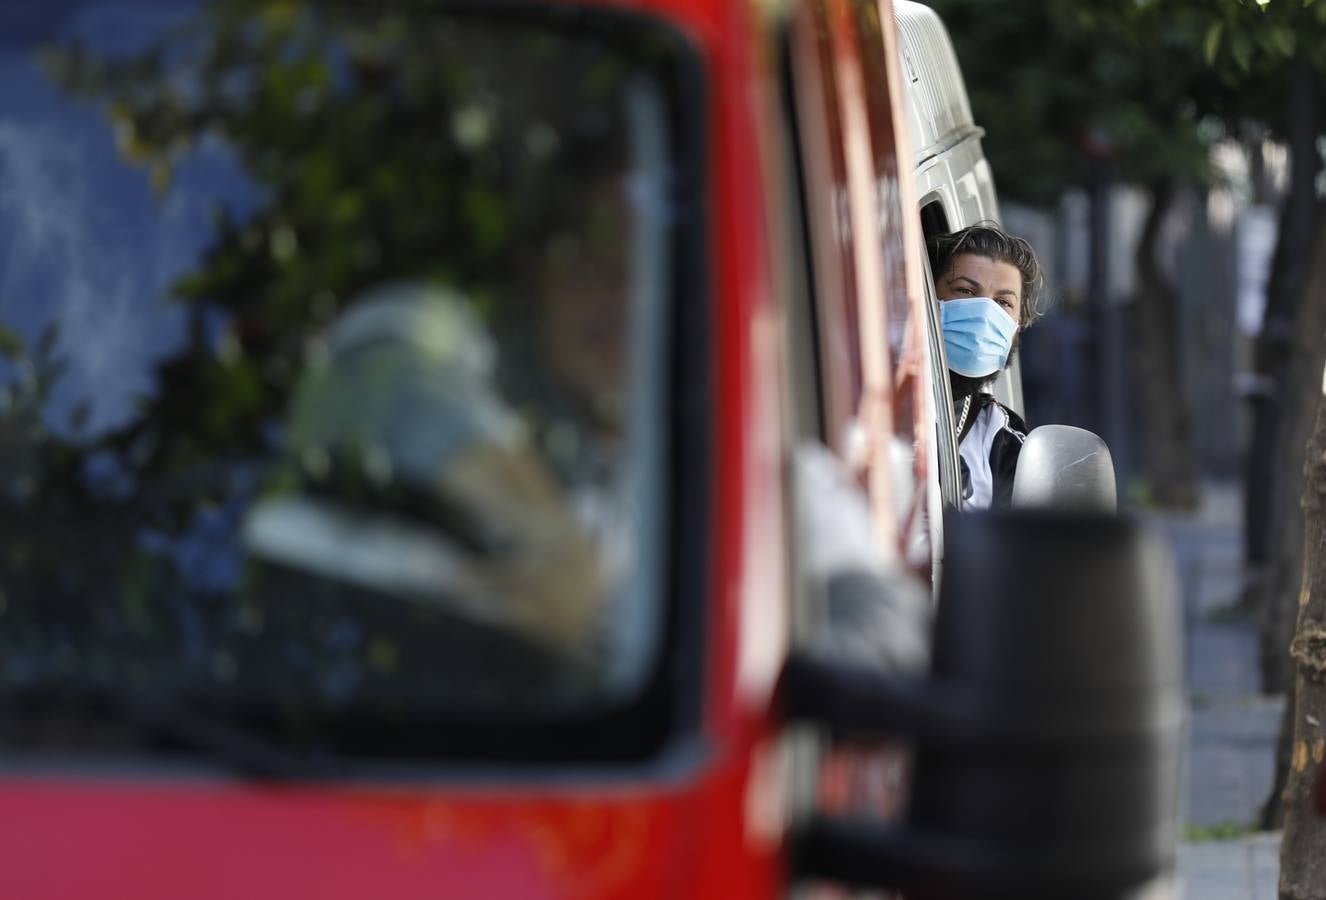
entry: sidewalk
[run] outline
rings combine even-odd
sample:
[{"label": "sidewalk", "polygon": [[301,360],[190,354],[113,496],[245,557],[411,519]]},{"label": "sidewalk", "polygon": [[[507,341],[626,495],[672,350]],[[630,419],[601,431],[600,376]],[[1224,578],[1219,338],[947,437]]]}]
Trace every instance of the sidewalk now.
[{"label": "sidewalk", "polygon": [[1179,896],[1187,900],[1276,900],[1279,859],[1279,833],[1264,833],[1229,841],[1195,843],[1186,842],[1179,848],[1178,871],[1181,884]]},{"label": "sidewalk", "polygon": [[1257,638],[1254,622],[1233,612],[1241,587],[1241,502],[1237,485],[1205,485],[1202,506],[1195,514],[1156,516],[1156,522],[1170,538],[1183,587],[1185,651],[1190,716],[1187,729],[1180,810],[1185,836],[1178,858],[1179,896],[1187,900],[1275,900],[1277,893],[1279,833],[1257,834],[1252,831],[1273,779],[1275,745],[1284,698],[1260,695]]}]

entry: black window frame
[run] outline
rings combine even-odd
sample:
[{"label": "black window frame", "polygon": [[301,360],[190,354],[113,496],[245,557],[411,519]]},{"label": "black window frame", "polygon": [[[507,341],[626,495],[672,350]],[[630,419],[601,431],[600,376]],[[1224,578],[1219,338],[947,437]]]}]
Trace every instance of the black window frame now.
[{"label": "black window frame", "polygon": [[945,507],[956,510],[961,508],[961,480],[958,445],[953,417],[954,408],[945,352],[936,286],[928,251],[928,240],[935,236],[950,233],[949,220],[941,197],[936,193],[922,199],[919,212],[923,242],[927,245],[922,248],[927,317],[927,334],[930,347],[931,370],[936,418],[936,451],[942,499]]}]

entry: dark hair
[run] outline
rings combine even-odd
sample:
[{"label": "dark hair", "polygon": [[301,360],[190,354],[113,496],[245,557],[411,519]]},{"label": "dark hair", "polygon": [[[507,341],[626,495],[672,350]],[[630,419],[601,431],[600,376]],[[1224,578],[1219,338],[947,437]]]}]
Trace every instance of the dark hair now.
[{"label": "dark hair", "polygon": [[1013,265],[1021,273],[1021,315],[1019,325],[1024,328],[1034,324],[1044,313],[1048,304],[1048,294],[1045,289],[1044,278],[1034,250],[1025,239],[1010,235],[994,222],[985,221],[951,233],[930,238],[927,243],[934,279],[938,280],[947,274],[954,259],[963,254],[970,254]]}]

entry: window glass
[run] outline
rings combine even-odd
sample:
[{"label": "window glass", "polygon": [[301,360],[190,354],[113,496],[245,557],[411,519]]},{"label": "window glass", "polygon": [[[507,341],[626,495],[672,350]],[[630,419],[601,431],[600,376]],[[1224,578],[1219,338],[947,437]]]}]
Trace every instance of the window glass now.
[{"label": "window glass", "polygon": [[64,2],[0,12],[0,536],[0,707],[40,744],[96,744],[102,731],[80,727],[127,697],[150,697],[316,742],[338,722],[405,724],[464,716],[503,721],[589,715],[637,697],[660,667],[667,546],[669,351],[678,183],[671,109],[676,44],[627,29],[614,41],[527,18],[389,13],[378,5],[213,3]]}]

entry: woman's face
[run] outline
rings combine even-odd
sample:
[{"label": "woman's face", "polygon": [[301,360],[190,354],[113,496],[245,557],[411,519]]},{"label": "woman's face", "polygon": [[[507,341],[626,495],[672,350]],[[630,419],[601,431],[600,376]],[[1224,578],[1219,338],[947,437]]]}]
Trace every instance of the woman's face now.
[{"label": "woman's face", "polygon": [[988,257],[972,254],[961,254],[954,258],[947,273],[939,279],[937,286],[938,298],[942,301],[975,297],[987,297],[992,299],[1012,317],[1016,323],[1021,323],[1022,303],[1021,289],[1022,285],[1021,275],[1018,269],[1010,263],[996,261]]}]

